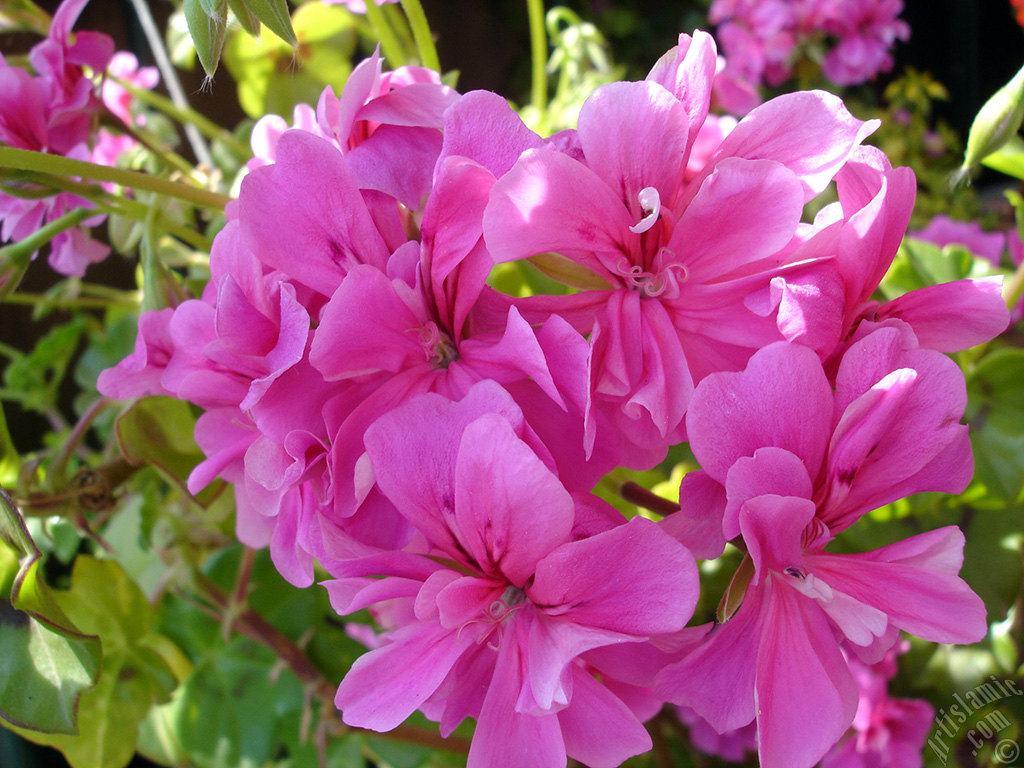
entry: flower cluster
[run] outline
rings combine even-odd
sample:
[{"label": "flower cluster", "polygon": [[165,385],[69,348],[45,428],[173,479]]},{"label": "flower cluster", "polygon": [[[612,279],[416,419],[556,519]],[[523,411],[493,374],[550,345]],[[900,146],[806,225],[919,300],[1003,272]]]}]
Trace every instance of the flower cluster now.
[{"label": "flower cluster", "polygon": [[[819,762],[855,721],[859,698],[852,666],[881,660],[903,630],[940,642],[971,642],[986,634],[983,604],[957,576],[964,540],[957,529],[940,529],[863,554],[832,554],[828,542],[872,509],[921,490],[960,492],[972,476],[962,373],[944,354],[989,340],[1008,323],[997,279],[968,280],[917,291],[883,305],[871,298],[904,235],[914,198],[914,176],[862,142],[877,126],[854,118],[838,98],[822,92],[795,93],[766,102],[736,124],[705,131],[718,57],[711,37],[698,31],[660,58],[644,81],[603,85],[585,102],[577,128],[543,138],[529,130],[504,100],[491,92],[456,93],[429,70],[407,67],[386,74],[377,55],[357,67],[340,97],[327,89],[316,107],[297,111],[294,130],[270,119],[256,131],[257,155],[210,253],[211,279],[201,297],[143,315],[134,353],[99,379],[108,396],[170,395],[203,408],[194,436],[207,457],[188,479],[194,493],[218,476],[235,484],[238,538],[269,550],[279,571],[296,586],[313,583],[315,560],[332,576],[325,585],[339,614],[370,608],[381,630],[338,688],[336,703],[350,725],[388,731],[418,709],[448,734],[468,717],[477,722],[469,766],[563,766],[567,755],[591,766],[613,766],[652,746],[643,724],[667,701],[688,706],[720,733],[755,723],[762,765],[804,768]],[[652,467],[685,440],[702,466],[682,480],[680,510],[660,522],[624,517],[589,491],[610,469]],[[729,540],[745,551],[722,624],[687,628],[699,594],[695,558],[717,558]],[[565,284],[563,293],[522,297],[503,294],[487,283],[499,265],[528,261]],[[834,181],[839,198],[806,223],[802,210]]]},{"label": "flower cluster", "polygon": [[[104,107],[129,126],[135,122],[129,110],[131,98],[127,91],[111,79],[103,82],[101,91],[96,79],[110,68],[110,74],[151,89],[158,79],[153,68],[139,69],[134,55],[124,52],[115,53],[113,39],[99,32],[71,30],[88,0],[64,0],[53,17],[48,36],[31,49],[28,60],[35,74],[7,62],[0,54],[0,91],[5,95],[0,104],[0,144],[19,149],[30,150],[112,166],[119,154],[135,144],[133,140],[96,127]],[[33,184],[8,185],[0,195],[0,240],[18,241],[26,238],[42,226],[78,209],[94,209],[94,203],[70,191],[41,197]],[[61,274],[81,276],[89,265],[102,260],[111,252],[107,246],[90,238],[87,228],[101,224],[105,216],[99,213],[57,234],[51,241],[50,265]]]},{"label": "flower cluster", "polygon": [[778,86],[790,78],[799,59],[805,56],[817,61],[825,78],[840,86],[856,85],[872,79],[893,67],[891,51],[897,40],[908,40],[910,31],[908,25],[898,18],[903,9],[902,0],[773,0],[766,2],[751,0],[715,0],[709,10],[709,20],[718,25],[717,36],[723,47],[727,60],[724,76],[726,80],[757,87],[761,85]]}]

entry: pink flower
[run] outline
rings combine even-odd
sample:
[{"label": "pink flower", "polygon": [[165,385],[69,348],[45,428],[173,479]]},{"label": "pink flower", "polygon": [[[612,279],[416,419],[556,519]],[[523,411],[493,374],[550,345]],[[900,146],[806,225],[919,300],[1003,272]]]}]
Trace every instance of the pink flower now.
[{"label": "pink flower", "polygon": [[[53,17],[48,37],[34,46],[29,53],[29,61],[38,74],[34,76],[0,58],[0,92],[5,96],[0,102],[0,142],[16,148],[62,155],[81,160],[89,160],[92,125],[100,106],[92,74],[103,71],[113,52],[113,41],[103,34],[85,31],[72,34],[72,28],[87,0],[64,0]],[[74,209],[92,207],[92,203],[70,193],[61,193],[48,197],[18,197],[0,194],[0,219],[3,223],[0,237],[5,240],[19,240]],[[89,264],[103,260],[109,253],[110,248],[89,238],[87,228],[101,223],[106,216],[98,215],[87,220],[80,226],[58,234],[51,242],[50,265],[61,274],[82,276]]]},{"label": "pink flower", "polygon": [[680,630],[696,602],[696,568],[687,551],[640,517],[625,525],[614,525],[614,514],[594,518],[590,502],[572,497],[520,436],[525,425],[502,390],[486,382],[475,386],[460,404],[426,394],[381,417],[366,435],[368,453],[383,491],[424,537],[421,553],[395,553],[347,565],[338,580],[326,583],[336,610],[344,614],[384,599],[406,598],[415,602],[414,620],[386,634],[387,643],[358,659],[339,687],[336,702],[348,724],[384,731],[395,727],[419,707],[440,720],[442,735],[450,733],[466,716],[478,720],[467,765],[471,768],[499,765],[538,768],[564,766],[567,754],[593,766],[612,766],[651,747],[649,737],[629,705],[617,696],[600,659],[587,660],[586,652],[614,644],[624,651],[650,637]]},{"label": "pink flower", "polygon": [[850,653],[845,653],[858,688],[859,702],[850,733],[831,750],[822,761],[821,768],[921,768],[922,762],[921,754],[935,717],[934,709],[927,701],[891,698],[888,692],[888,682],[896,674],[896,656],[908,649],[909,643],[904,642],[891,649],[881,661],[875,664],[866,664]]},{"label": "pink flower", "polygon": [[986,258],[994,265],[1000,265],[1007,246],[1007,233],[997,231],[987,232],[976,222],[958,221],[939,213],[923,229],[908,232],[908,236],[929,242],[942,247],[952,244],[961,245],[973,254]]},{"label": "pink flower", "polygon": [[910,35],[910,28],[905,22],[897,18],[903,10],[903,0],[831,0],[829,17],[823,25],[826,30],[840,39],[838,44],[827,53],[822,63],[822,72],[829,79],[841,86],[863,83],[892,68],[893,60],[890,52],[897,40],[906,41]]},{"label": "pink flower", "polygon": [[[706,644],[661,674],[657,691],[671,701],[691,707],[721,733],[757,719],[761,765],[791,768],[814,765],[851,725],[857,705],[856,688],[834,637],[841,636],[865,659],[876,659],[892,645],[900,629],[937,642],[974,642],[986,633],[984,605],[957,575],[962,559],[963,536],[955,527],[934,531],[861,555],[834,555],[823,550],[831,538],[868,511],[925,488],[959,493],[969,481],[972,467],[965,426],[958,424],[966,402],[962,375],[955,364],[941,353],[915,348],[913,334],[884,327],[850,347],[840,364],[834,395],[816,355],[796,344],[773,344],[753,355],[744,373],[714,373],[698,385],[687,420],[692,450],[704,469],[685,478],[679,493],[683,509],[663,522],[665,529],[692,543],[698,557],[718,554],[725,540],[741,534],[750,558],[734,579],[734,589],[746,594],[736,615],[710,632]],[[716,539],[716,520],[723,520],[724,535]]]},{"label": "pink flower", "polygon": [[759,316],[746,305],[790,256],[785,250],[798,235],[802,206],[822,190],[875,125],[855,120],[835,97],[822,93],[798,93],[780,97],[754,110],[728,134],[700,171],[688,176],[685,166],[707,114],[715,63],[714,44],[699,32],[662,57],[644,82],[616,83],[598,89],[583,106],[577,135],[585,163],[551,148],[529,149],[496,184],[483,219],[487,248],[501,262],[555,251],[580,265],[583,284],[596,288],[566,297],[536,297],[518,303],[532,319],[545,310],[562,315],[590,335],[592,408],[587,419],[587,447],[594,446],[599,411],[635,446],[623,459],[628,466],[648,466],[663,458],[666,447],[683,439],[683,419],[693,384],[715,370],[740,368],[754,350],[780,337],[773,318]]},{"label": "pink flower", "polygon": [[909,494],[929,490],[957,493],[965,489],[973,471],[966,426],[959,423],[966,404],[965,384],[959,368],[943,354],[918,348],[911,332],[884,327],[850,347],[840,365],[834,394],[817,358],[804,347],[780,342],[755,353],[744,372],[712,374],[697,388],[687,421],[692,449],[703,470],[685,476],[680,492],[682,509],[664,523],[700,557],[717,557],[726,541],[739,534],[739,511],[749,498],[768,493],[814,500],[817,520],[833,534],[850,526],[865,513]]},{"label": "pink flower", "polygon": [[657,692],[674,702],[690,706],[722,733],[757,719],[759,763],[766,768],[809,768],[822,758],[853,722],[858,706],[857,687],[835,638],[841,635],[861,656],[878,659],[879,651],[890,647],[900,629],[937,642],[975,642],[987,633],[984,605],[957,575],[962,559],[963,535],[954,527],[940,529],[861,555],[833,555],[823,550],[828,534],[815,525],[814,503],[804,498],[768,494],[745,501],[740,515],[740,527],[750,552],[751,579],[739,609],[733,617],[710,631],[706,643],[682,661],[667,667],[659,677]]},{"label": "pink flower", "polygon": [[133,116],[131,109],[133,96],[119,83],[111,78],[127,81],[136,88],[151,89],[155,88],[159,81],[159,73],[155,67],[139,67],[137,58],[130,52],[118,51],[111,59],[107,69],[107,76],[101,85],[101,98],[106,107],[127,125],[146,125],[144,116]]}]

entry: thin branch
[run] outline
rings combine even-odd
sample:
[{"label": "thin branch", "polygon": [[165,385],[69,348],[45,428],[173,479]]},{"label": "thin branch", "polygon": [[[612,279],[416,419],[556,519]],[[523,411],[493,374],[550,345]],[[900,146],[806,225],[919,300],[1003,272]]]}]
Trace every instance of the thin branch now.
[{"label": "thin branch", "polygon": [[[161,35],[154,21],[146,0],[131,0],[152,52],[158,68],[174,104],[184,110],[190,109],[187,98],[168,54]],[[187,138],[200,164],[210,167],[214,167],[211,154],[204,138],[197,128],[189,123],[184,123],[183,127]]]}]

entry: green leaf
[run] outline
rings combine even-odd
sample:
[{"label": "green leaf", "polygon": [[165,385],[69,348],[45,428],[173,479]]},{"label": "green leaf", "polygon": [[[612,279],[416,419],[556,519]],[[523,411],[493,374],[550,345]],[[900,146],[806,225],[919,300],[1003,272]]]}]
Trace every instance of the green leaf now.
[{"label": "green leaf", "polygon": [[989,489],[1008,503],[1015,503],[1024,488],[1024,389],[1020,384],[1024,379],[1024,350],[1015,348],[1003,348],[988,354],[980,361],[967,379],[969,399],[968,413],[977,474]]},{"label": "green leaf", "polygon": [[994,274],[992,266],[986,259],[974,256],[961,245],[951,244],[941,248],[932,243],[912,238],[905,238],[887,273],[881,282],[880,289],[885,298],[891,300],[915,289],[968,278]]},{"label": "green leaf", "polygon": [[227,0],[184,0],[183,10],[191,36],[201,63],[207,75],[211,78],[216,71],[223,48],[227,24]]},{"label": "green leaf", "polygon": [[73,768],[124,768],[134,755],[138,725],[155,702],[165,702],[178,681],[164,657],[167,641],[152,634],[153,612],[148,600],[117,563],[79,555],[74,564],[70,590],[54,594],[68,616],[86,630],[99,636],[104,648],[103,670],[96,687],[84,694],[81,700],[78,737],[23,733],[28,739],[60,749]]},{"label": "green leaf", "polygon": [[67,367],[78,348],[79,341],[86,327],[86,320],[77,316],[69,322],[56,326],[41,338],[30,353],[12,360],[4,372],[4,398],[19,401],[23,408],[45,413],[55,406],[59,389]]},{"label": "green leaf", "polygon": [[258,36],[260,32],[260,21],[246,6],[244,0],[228,0],[228,4],[231,11],[242,27],[247,33],[253,36]]},{"label": "green leaf", "polygon": [[294,47],[299,43],[294,29],[286,0],[236,0],[239,4],[244,5],[249,12],[283,41]]},{"label": "green leaf", "polygon": [[0,487],[13,487],[17,479],[21,466],[21,458],[13,442],[7,425],[6,417],[0,404]]},{"label": "green leaf", "polygon": [[77,734],[77,713],[82,693],[96,684],[100,666],[101,651],[98,639],[82,632],[61,609],[39,576],[40,552],[26,530],[20,514],[4,493],[0,492],[0,581],[5,587],[0,593],[0,717],[12,725],[49,733]]},{"label": "green leaf", "polygon": [[[123,455],[131,463],[137,465],[149,464],[155,467],[187,495],[187,476],[204,457],[193,437],[196,420],[188,403],[168,397],[157,396],[140,399],[116,420],[115,430]],[[204,505],[219,492],[222,483],[216,481],[196,499]]]},{"label": "green leaf", "polygon": [[1024,142],[1019,135],[1015,135],[1001,148],[988,156],[982,161],[983,165],[1018,179],[1024,179]]},{"label": "green leaf", "polygon": [[276,754],[280,738],[278,721],[284,713],[301,711],[304,701],[301,683],[288,671],[276,671],[277,658],[269,649],[246,638],[239,638],[197,662],[194,673],[182,686],[166,709],[176,738],[199,768],[238,768],[242,766],[262,766]]}]

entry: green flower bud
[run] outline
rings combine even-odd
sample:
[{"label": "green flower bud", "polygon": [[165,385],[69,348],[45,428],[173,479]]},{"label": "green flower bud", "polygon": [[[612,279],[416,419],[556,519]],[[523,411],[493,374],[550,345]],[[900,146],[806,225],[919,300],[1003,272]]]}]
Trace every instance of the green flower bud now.
[{"label": "green flower bud", "polygon": [[962,172],[974,167],[986,157],[1003,147],[1018,131],[1024,119],[1024,66],[1011,81],[998,90],[983,106],[976,117],[969,132]]}]

